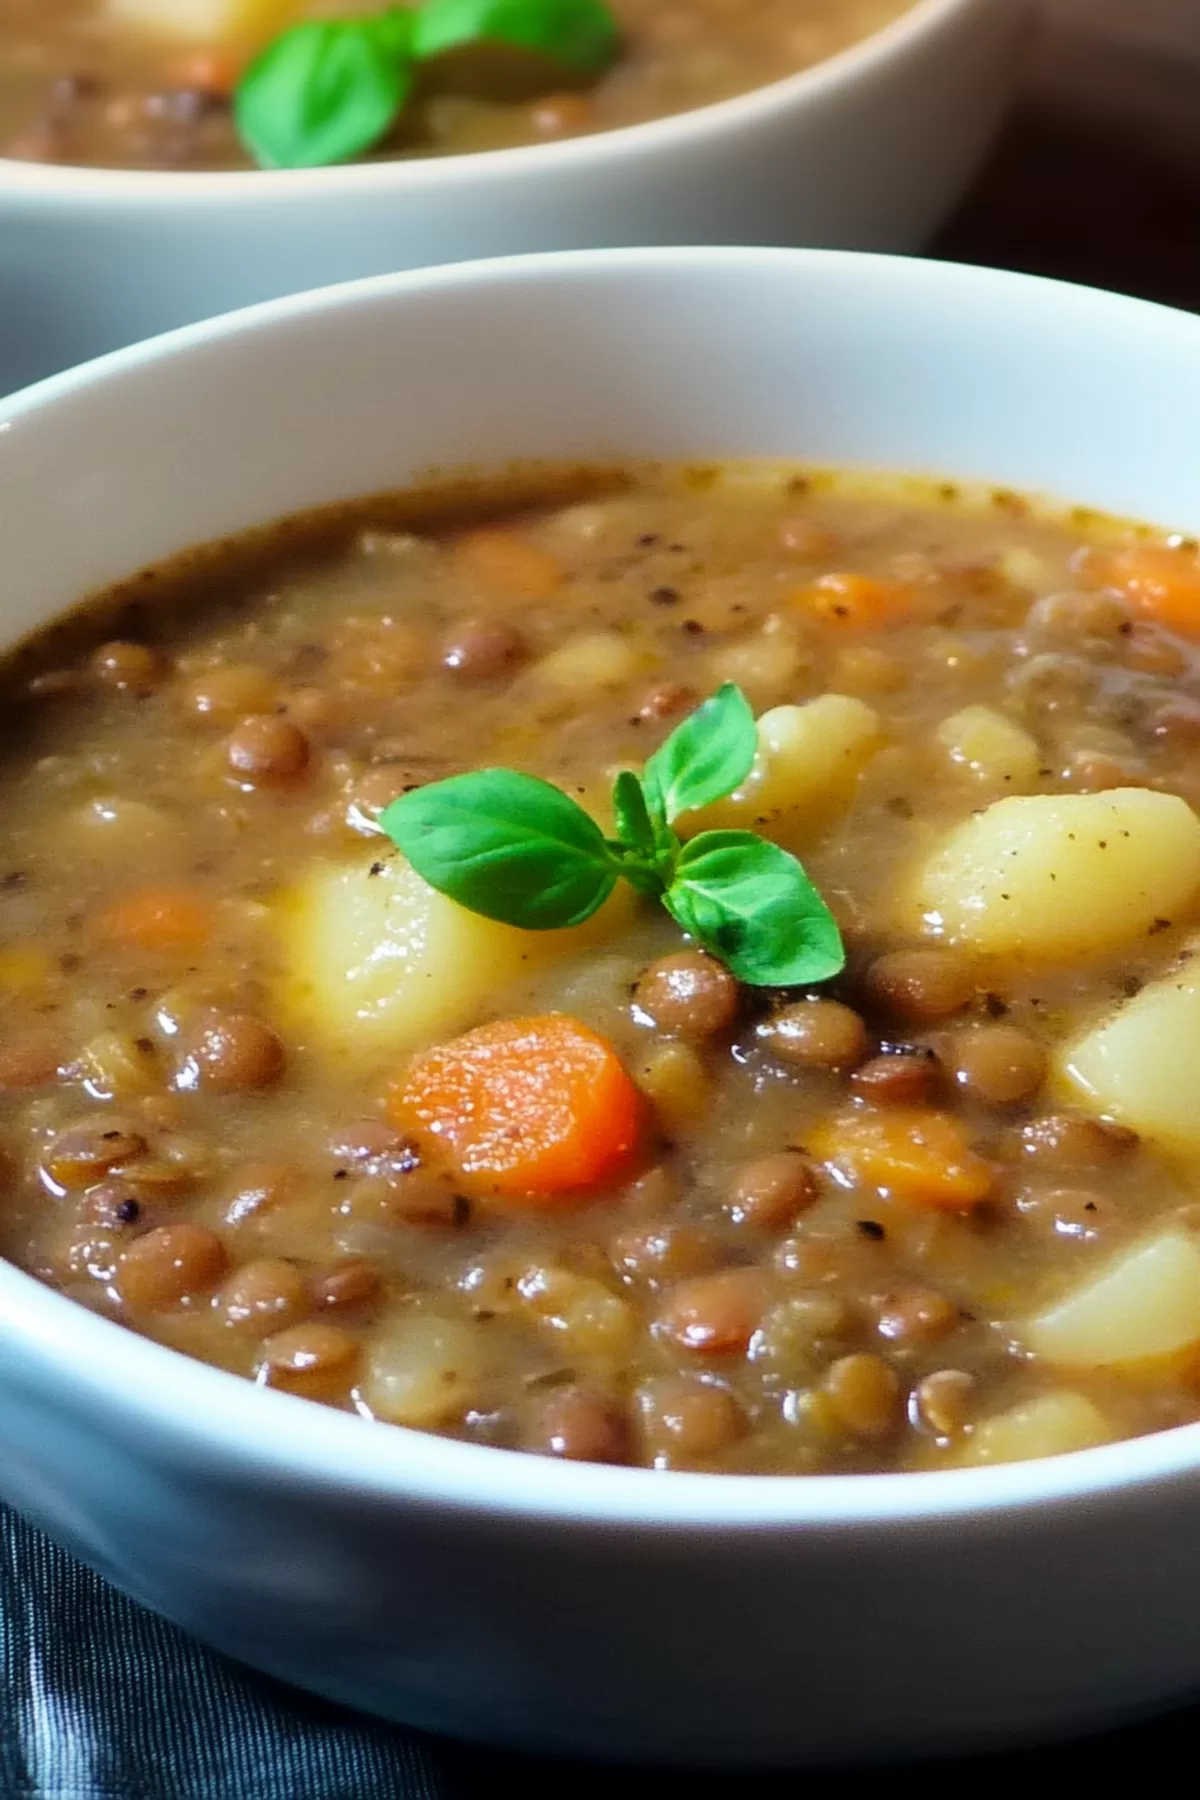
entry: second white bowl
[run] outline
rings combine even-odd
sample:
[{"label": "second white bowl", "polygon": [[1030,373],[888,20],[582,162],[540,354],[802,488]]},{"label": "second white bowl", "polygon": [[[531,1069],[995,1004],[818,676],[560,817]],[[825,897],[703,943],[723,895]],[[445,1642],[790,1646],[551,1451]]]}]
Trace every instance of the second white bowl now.
[{"label": "second white bowl", "polygon": [[720,104],[624,130],[524,149],[317,170],[221,174],[145,173],[55,167],[0,159],[0,393],[120,345],[242,305],[334,281],[464,259],[529,251],[641,244],[741,243],[834,245],[908,251],[921,245],[954,204],[990,141],[1013,85],[1032,0],[917,0],[889,28],[811,70]]}]

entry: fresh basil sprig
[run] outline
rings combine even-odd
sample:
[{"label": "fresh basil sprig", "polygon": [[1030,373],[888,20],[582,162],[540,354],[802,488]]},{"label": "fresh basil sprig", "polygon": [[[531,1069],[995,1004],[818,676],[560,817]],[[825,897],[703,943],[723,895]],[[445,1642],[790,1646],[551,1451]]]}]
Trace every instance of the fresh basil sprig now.
[{"label": "fresh basil sprig", "polygon": [[308,21],[277,37],[246,70],[234,97],[234,118],[243,143],[262,167],[295,168],[322,166],[353,159],[382,138],[400,114],[414,86],[413,15],[403,9],[393,8],[364,19]]},{"label": "fresh basil sprig", "polygon": [[473,912],[523,929],[540,930],[576,926],[598,911],[620,879],[663,904],[684,930],[751,986],[794,986],[827,980],[841,971],[846,957],[835,920],[795,856],[750,831],[703,832],[685,843],[672,828],[677,818],[728,795],[744,782],[754,762],[758,740],[751,709],[739,688],[727,683],[679,726],[649,760],[641,777],[622,771],[613,789],[616,836],[608,840],[587,812],[561,790],[532,776],[496,768],[455,777],[414,790],[391,803],[379,824],[426,882]]},{"label": "fresh basil sprig", "polygon": [[619,33],[614,17],[601,0],[429,0],[415,13],[414,54],[425,59],[473,44],[494,43],[534,52],[578,75],[591,77],[603,73],[616,59],[619,49]]},{"label": "fresh basil sprig", "polygon": [[642,783],[651,816],[661,825],[670,825],[684,812],[697,810],[733,792],[749,776],[757,751],[757,733],[753,713],[742,691],[729,682],[686,718],[647,761]]},{"label": "fresh basil sprig", "polygon": [[364,17],[310,21],[292,27],[270,42],[241,75],[234,97],[234,119],[242,144],[263,168],[317,167],[352,160],[381,141],[400,117],[414,89],[420,64],[464,47],[494,44],[537,55],[572,77],[594,78],[611,66],[620,52],[619,28],[603,0],[427,0],[423,7],[391,7]]}]

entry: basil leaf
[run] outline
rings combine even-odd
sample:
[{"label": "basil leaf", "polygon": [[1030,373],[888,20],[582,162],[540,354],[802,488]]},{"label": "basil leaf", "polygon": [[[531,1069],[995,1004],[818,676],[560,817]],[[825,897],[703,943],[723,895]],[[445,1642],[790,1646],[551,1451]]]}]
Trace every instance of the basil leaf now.
[{"label": "basil leaf", "polygon": [[480,915],[528,930],[554,929],[582,923],[604,903],[616,883],[617,865],[598,826],[587,813],[557,787],[534,777],[499,768],[454,777],[417,789],[393,802],[381,815],[380,825],[429,885]]},{"label": "basil leaf", "polygon": [[758,741],[753,713],[741,689],[728,682],[679,725],[649,759],[642,780],[652,817],[670,824],[681,814],[708,805],[734,791],[748,777],[757,753]]},{"label": "basil leaf", "polygon": [[621,37],[614,17],[601,0],[430,0],[416,15],[413,54],[424,60],[463,46],[482,43],[498,43],[540,53],[578,75],[600,75],[618,58]]},{"label": "basil leaf", "polygon": [[641,783],[635,775],[628,771],[622,771],[617,777],[613,791],[614,816],[618,838],[623,846],[648,857],[655,857],[659,848],[654,827],[649,815]]},{"label": "basil leaf", "polygon": [[798,861],[780,847],[749,832],[715,831],[701,834],[686,845],[678,861],[675,879],[663,898],[665,906],[682,927],[719,957],[741,981],[758,986],[792,986],[827,980],[844,968],[845,952],[835,920]]},{"label": "basil leaf", "polygon": [[352,159],[375,145],[390,130],[412,91],[414,76],[411,52],[415,18],[407,9],[393,8],[366,19],[309,21],[281,34],[252,62],[240,80],[234,97],[234,116],[240,140],[261,166],[268,168],[320,167]]}]

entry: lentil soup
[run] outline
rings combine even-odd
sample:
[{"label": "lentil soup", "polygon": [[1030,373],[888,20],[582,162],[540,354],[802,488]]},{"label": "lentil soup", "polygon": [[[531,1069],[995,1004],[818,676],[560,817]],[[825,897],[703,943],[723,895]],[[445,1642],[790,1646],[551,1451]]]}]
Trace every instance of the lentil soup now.
[{"label": "lentil soup", "polygon": [[[793,1474],[927,1468],[1051,1454],[1200,1418],[1200,1110],[1194,1103],[1200,988],[1189,963],[1200,888],[1200,568],[1195,545],[1086,515],[1049,516],[1014,495],[744,466],[534,471],[317,514],[151,571],[20,649],[7,666],[0,845],[0,1094],[5,1160],[0,1250],[85,1306],[240,1375],[377,1419],[561,1457],[672,1468]],[[454,903],[415,875],[379,824],[389,804],[483,765],[528,771],[574,795],[609,829],[608,790],[727,682],[758,714],[752,773],[678,826],[756,833],[799,855],[841,927],[847,966],[833,981],[783,988],[744,982],[627,883],[574,927],[522,932]]]},{"label": "lentil soup", "polygon": [[[176,0],[0,0],[0,155],[54,163],[169,170],[223,170],[253,166],[235,128],[231,97],[245,65],[271,35],[305,20],[356,17],[381,9],[367,0],[197,0],[181,8]],[[909,0],[626,0],[611,0],[621,44],[613,65],[589,83],[496,56],[477,58],[469,68],[428,68],[413,101],[373,153],[393,157],[499,149],[634,124],[721,100],[810,67],[867,36],[906,10]]]}]

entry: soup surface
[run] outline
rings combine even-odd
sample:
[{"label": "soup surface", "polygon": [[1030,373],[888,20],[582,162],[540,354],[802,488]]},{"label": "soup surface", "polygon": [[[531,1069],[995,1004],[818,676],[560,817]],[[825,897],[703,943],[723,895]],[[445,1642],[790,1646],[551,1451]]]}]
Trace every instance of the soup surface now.
[{"label": "soup surface", "polygon": [[[234,128],[230,99],[240,69],[263,38],[261,14],[272,13],[267,33],[310,17],[356,16],[372,11],[370,0],[301,0],[268,8],[218,0],[181,9],[223,21],[208,35],[161,29],[152,22],[156,11],[170,17],[175,0],[0,0],[0,156],[107,167],[216,170],[251,166]],[[905,11],[911,0],[611,0],[624,42],[617,63],[592,87],[554,86],[494,59],[473,71],[467,81],[427,71],[422,91],[376,154],[402,156],[497,149],[632,124],[713,102],[784,77],[842,50]]]},{"label": "soup surface", "polygon": [[[908,1469],[1048,1454],[1200,1418],[1199,983],[1188,962],[1200,895],[1200,572],[1194,546],[1083,515],[1049,518],[1015,497],[750,466],[515,473],[496,487],[388,497],[298,521],[151,572],[22,649],[7,668],[0,818],[0,1096],[6,1166],[0,1249],[43,1281],[145,1334],[252,1379],[385,1420],[558,1456],[674,1468],[783,1473]],[[849,960],[831,984],[787,991],[741,984],[653,902],[624,889],[575,930],[515,931],[459,907],[421,882],[379,828],[381,808],[462,770],[495,765],[547,777],[606,820],[607,792],[723,682],[737,682],[758,714],[756,766],[738,791],[682,824],[754,830],[799,854],[840,923]]]}]

